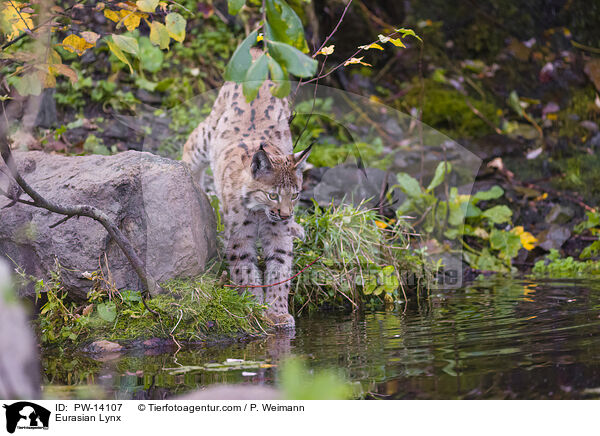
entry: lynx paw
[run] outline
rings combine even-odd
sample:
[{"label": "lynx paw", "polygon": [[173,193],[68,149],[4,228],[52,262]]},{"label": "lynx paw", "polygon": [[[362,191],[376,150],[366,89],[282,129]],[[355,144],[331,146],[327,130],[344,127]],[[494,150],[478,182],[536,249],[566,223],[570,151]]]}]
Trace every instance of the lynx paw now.
[{"label": "lynx paw", "polygon": [[295,319],[291,314],[287,313],[274,313],[272,312],[267,314],[268,319],[273,323],[275,328],[280,329],[290,329],[295,327]]},{"label": "lynx paw", "polygon": [[297,239],[304,240],[305,238],[305,232],[303,227],[299,224],[295,222],[291,222],[288,227],[289,227],[290,233],[294,238],[299,238]]}]

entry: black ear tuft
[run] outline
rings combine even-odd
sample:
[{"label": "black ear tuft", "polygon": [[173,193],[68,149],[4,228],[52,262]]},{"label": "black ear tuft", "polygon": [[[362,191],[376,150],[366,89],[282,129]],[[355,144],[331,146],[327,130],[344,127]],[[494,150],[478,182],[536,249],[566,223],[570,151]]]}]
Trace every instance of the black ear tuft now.
[{"label": "black ear tuft", "polygon": [[272,167],[272,164],[267,154],[264,150],[262,143],[260,148],[254,155],[252,159],[251,168],[252,174],[255,179],[271,171]]},{"label": "black ear tuft", "polygon": [[300,152],[294,154],[294,162],[295,160],[294,168],[298,169],[302,168],[304,163],[309,156],[312,148],[314,144],[314,141],[313,143],[309,145],[306,149]]}]

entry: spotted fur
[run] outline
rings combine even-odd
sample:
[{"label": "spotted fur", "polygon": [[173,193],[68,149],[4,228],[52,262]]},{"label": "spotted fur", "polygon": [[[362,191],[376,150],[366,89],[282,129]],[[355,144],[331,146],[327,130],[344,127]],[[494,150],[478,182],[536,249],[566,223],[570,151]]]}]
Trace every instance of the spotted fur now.
[{"label": "spotted fur", "polygon": [[[184,147],[183,161],[187,163],[202,185],[205,167],[210,166],[214,176],[215,190],[219,199],[225,227],[226,255],[232,280],[239,285],[256,285],[280,282],[292,276],[293,254],[293,237],[303,237],[303,230],[293,219],[293,209],[302,186],[302,167],[310,151],[293,154],[292,140],[288,122],[290,111],[287,100],[273,97],[269,89],[273,84],[267,80],[262,86],[256,99],[247,104],[242,92],[242,85],[228,82],[221,88],[211,113],[191,134]],[[279,326],[294,326],[294,320],[288,310],[288,297],[291,281],[279,285],[263,288],[248,288],[260,303],[268,304],[268,316]],[[265,266],[264,272],[259,268],[257,246],[260,240]]]}]

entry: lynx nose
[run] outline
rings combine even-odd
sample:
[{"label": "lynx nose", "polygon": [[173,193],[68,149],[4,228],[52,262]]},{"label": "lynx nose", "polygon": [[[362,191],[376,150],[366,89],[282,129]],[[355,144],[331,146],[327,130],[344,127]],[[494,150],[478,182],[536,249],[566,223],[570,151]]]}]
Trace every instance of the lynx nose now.
[{"label": "lynx nose", "polygon": [[279,217],[284,221],[288,220],[290,217],[290,215],[287,215],[279,214]]}]

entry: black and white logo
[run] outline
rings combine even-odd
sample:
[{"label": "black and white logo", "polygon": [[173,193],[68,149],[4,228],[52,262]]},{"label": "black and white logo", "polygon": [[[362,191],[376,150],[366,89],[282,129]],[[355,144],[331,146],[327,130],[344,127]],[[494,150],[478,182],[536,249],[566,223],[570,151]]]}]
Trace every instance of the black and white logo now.
[{"label": "black and white logo", "polygon": [[22,401],[8,405],[4,405],[6,417],[6,428],[9,433],[14,433],[16,429],[48,429],[51,412],[43,407],[31,402]]}]

